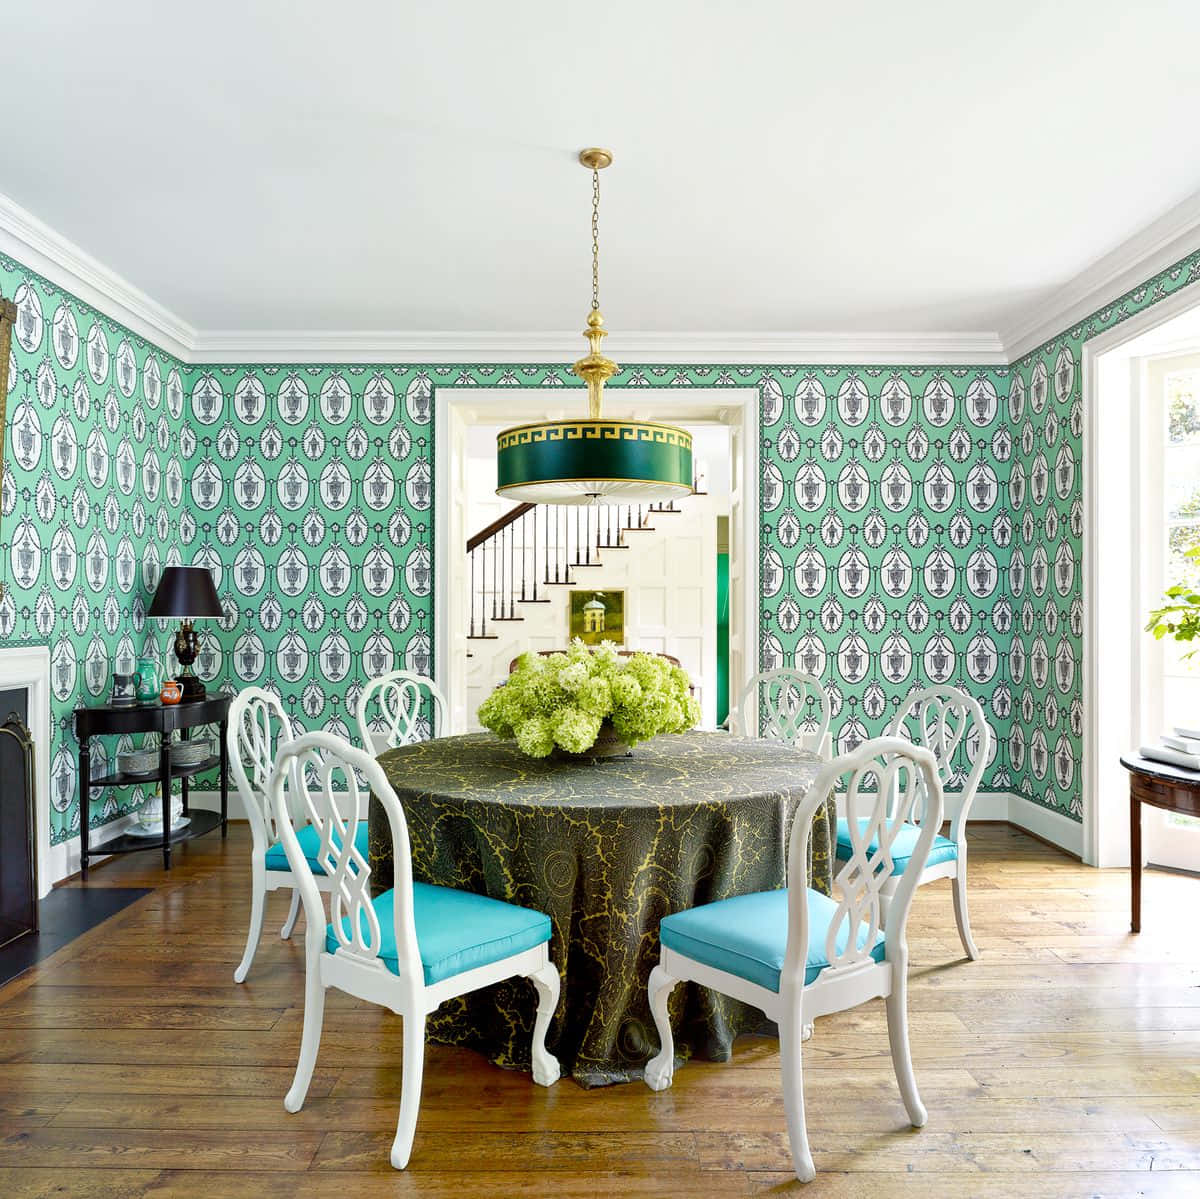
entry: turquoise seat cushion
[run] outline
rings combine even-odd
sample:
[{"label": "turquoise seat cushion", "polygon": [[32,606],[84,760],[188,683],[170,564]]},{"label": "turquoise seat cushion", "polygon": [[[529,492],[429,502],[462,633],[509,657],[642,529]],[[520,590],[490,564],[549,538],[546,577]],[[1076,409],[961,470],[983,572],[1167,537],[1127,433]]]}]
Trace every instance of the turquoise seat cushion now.
[{"label": "turquoise seat cushion", "polygon": [[[414,922],[425,982],[429,985],[548,942],[551,935],[551,920],[546,914],[473,893],[417,882],[413,884]],[[399,974],[393,912],[394,891],[389,890],[375,898],[374,905],[381,929],[380,957],[389,971]],[[332,924],[328,925],[326,949],[333,954],[340,946]],[[349,932],[349,917],[344,917],[342,926]]]},{"label": "turquoise seat cushion", "polygon": [[[901,874],[909,863],[916,846],[921,831],[917,826],[905,822],[899,830],[891,846],[894,875]],[[927,868],[957,859],[957,848],[954,842],[937,833],[934,838],[926,863]],[[843,817],[837,820],[837,842],[836,855],[839,860],[848,860],[853,852],[847,819]],[[873,838],[869,844],[868,853],[873,854],[878,850],[878,838]],[[867,823],[865,819],[858,821],[861,829]]]},{"label": "turquoise seat cushion", "polygon": [[[318,860],[320,837],[315,827],[310,824],[299,830],[297,836],[301,849],[312,870],[317,874],[325,873]],[[265,866],[266,870],[286,871],[290,869],[282,842],[276,841],[265,854]],[[365,860],[368,855],[368,828],[366,820],[358,821],[354,845]]]},{"label": "turquoise seat cushion", "polygon": [[[696,961],[721,970],[778,993],[788,931],[787,889],[736,896],[665,917],[660,924],[661,944]],[[837,902],[808,887],[809,940],[804,982],[811,985],[830,964],[825,951],[829,927],[837,910]],[[878,931],[869,955],[877,962],[884,960],[884,933]],[[843,919],[835,941],[839,954],[848,943],[850,921]],[[857,946],[865,949],[868,928],[859,924]]]}]

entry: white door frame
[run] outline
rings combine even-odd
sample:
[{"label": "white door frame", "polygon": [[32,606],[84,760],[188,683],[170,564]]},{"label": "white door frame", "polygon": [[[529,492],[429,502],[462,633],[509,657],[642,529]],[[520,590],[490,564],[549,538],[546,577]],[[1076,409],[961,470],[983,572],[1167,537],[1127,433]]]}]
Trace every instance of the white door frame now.
[{"label": "white door frame", "polygon": [[[583,389],[435,387],[433,398],[434,420],[434,573],[433,654],[435,679],[447,694],[450,733],[465,729],[465,677],[455,686],[455,667],[449,630],[454,628],[454,597],[464,595],[466,566],[465,531],[454,526],[450,502],[453,495],[462,494],[461,455],[453,452],[456,423],[502,423],[515,394],[544,394],[547,406],[560,407],[567,398],[583,403]],[[759,444],[760,391],[758,387],[609,387],[605,394],[614,401],[635,401],[638,409],[651,408],[657,418],[668,420],[679,410],[711,406],[721,422],[739,431],[742,451],[738,467],[744,483],[744,496],[738,514],[731,513],[731,550],[739,545],[746,549],[740,586],[730,598],[746,615],[746,666],[751,675],[758,667],[760,639]],[[734,655],[731,651],[729,680],[731,704],[749,679],[734,677]],[[457,547],[450,544],[453,536],[461,543]]]},{"label": "white door frame", "polygon": [[[1085,864],[1104,867],[1129,865],[1127,808],[1118,799],[1128,791],[1123,769],[1116,763],[1114,753],[1137,748],[1129,743],[1133,731],[1132,698],[1138,686],[1139,665],[1136,645],[1103,664],[1104,680],[1101,684],[1100,644],[1130,645],[1127,640],[1110,641],[1105,626],[1114,620],[1112,612],[1101,613],[1102,581],[1099,577],[1101,481],[1100,393],[1102,357],[1200,304],[1200,286],[1193,283],[1112,328],[1084,342],[1081,349],[1083,420],[1083,497],[1084,519],[1083,556],[1083,757],[1081,773],[1083,808],[1082,854]],[[1116,414],[1121,428],[1110,428],[1110,436],[1134,435],[1132,414]],[[1109,524],[1104,528],[1108,544],[1120,544],[1123,535]],[[1125,537],[1126,546],[1137,531],[1135,522]],[[1100,695],[1106,696],[1105,711],[1100,712]],[[1124,679],[1125,687],[1114,687],[1113,681]],[[1126,619],[1125,638],[1133,632]],[[1140,613],[1130,611],[1129,618],[1135,621]],[[1108,494],[1116,490],[1110,478]]]}]

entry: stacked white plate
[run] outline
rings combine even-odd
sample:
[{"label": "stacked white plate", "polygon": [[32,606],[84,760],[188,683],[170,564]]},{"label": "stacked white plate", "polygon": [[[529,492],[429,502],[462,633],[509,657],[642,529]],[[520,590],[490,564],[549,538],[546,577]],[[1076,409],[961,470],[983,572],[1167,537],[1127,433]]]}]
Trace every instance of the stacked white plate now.
[{"label": "stacked white plate", "polygon": [[117,767],[120,772],[132,775],[151,774],[157,771],[159,764],[159,750],[154,747],[117,754]]},{"label": "stacked white plate", "polygon": [[196,765],[211,756],[212,750],[212,744],[211,740],[201,738],[188,741],[173,742],[170,748],[170,757],[172,765],[179,766]]}]

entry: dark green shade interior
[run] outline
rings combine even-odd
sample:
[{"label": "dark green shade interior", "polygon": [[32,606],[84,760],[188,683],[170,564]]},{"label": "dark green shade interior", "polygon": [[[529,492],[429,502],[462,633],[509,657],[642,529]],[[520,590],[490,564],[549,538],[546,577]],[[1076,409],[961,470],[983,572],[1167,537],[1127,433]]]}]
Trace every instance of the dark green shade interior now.
[{"label": "dark green shade interior", "polygon": [[567,434],[561,439],[523,442],[498,450],[498,488],[554,480],[602,480],[649,481],[677,484],[690,488],[692,481],[692,453],[690,447],[645,439],[587,438]]}]

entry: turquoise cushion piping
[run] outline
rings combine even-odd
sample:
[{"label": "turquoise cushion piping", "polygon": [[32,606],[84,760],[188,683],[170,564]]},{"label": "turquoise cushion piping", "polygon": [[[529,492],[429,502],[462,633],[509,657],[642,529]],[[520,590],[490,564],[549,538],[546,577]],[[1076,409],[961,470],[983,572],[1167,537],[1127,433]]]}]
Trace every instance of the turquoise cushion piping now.
[{"label": "turquoise cushion piping", "polygon": [[[469,892],[417,882],[413,884],[414,919],[425,984],[431,984],[474,968],[485,966],[547,942],[551,935],[551,919],[543,913]],[[389,890],[375,898],[374,905],[381,929],[380,958],[390,972],[399,974],[393,911],[394,892]],[[340,945],[331,923],[327,929],[326,950],[335,953]],[[344,917],[343,928],[349,930],[349,917]]]},{"label": "turquoise cushion piping", "polygon": [[[904,871],[915,849],[921,830],[916,826],[906,822],[899,830],[892,844],[893,875],[899,875]],[[941,835],[936,833],[926,863],[927,868],[957,859],[956,843]],[[846,861],[852,856],[853,848],[850,839],[848,822],[845,817],[837,820],[837,839],[836,856],[839,861]],[[869,842],[868,853],[873,854],[878,850],[878,838],[874,838]],[[866,819],[859,819],[860,829],[866,825]]]},{"label": "turquoise cushion piping", "polygon": [[[315,827],[310,824],[297,831],[297,837],[302,851],[314,873],[324,875],[325,871],[321,866],[318,859],[320,836]],[[286,854],[281,842],[277,840],[268,850],[265,856],[265,866],[267,870],[286,871],[290,869]],[[368,855],[368,827],[365,820],[359,820],[355,837],[355,846],[365,860]]]},{"label": "turquoise cushion piping", "polygon": [[[661,944],[698,962],[724,971],[778,993],[788,931],[787,889],[736,896],[665,917],[660,924]],[[825,950],[830,923],[837,910],[837,902],[808,887],[809,940],[804,981],[808,986],[830,965]],[[870,955],[877,963],[884,960],[884,933],[878,931]],[[843,920],[835,941],[839,954],[848,943],[850,921]],[[859,924],[857,936],[859,949],[866,946],[866,925]]]}]

